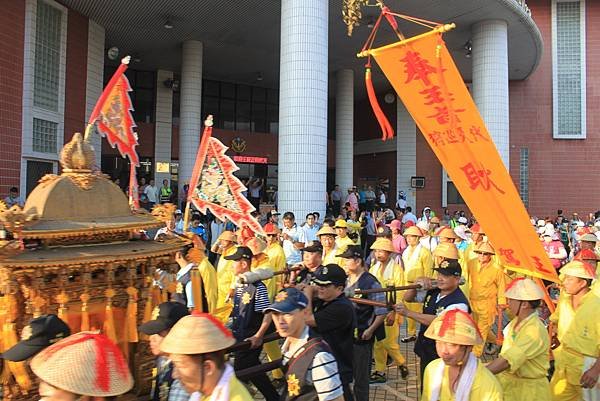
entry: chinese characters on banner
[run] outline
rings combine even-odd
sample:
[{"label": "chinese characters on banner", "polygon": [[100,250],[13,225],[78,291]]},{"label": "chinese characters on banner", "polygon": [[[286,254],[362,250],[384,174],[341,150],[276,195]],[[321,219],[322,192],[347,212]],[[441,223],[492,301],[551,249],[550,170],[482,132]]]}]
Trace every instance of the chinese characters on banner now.
[{"label": "chinese characters on banner", "polygon": [[509,269],[547,280],[558,281],[558,277],[531,224],[526,210],[479,113],[442,39],[440,31],[435,31],[418,37],[370,51],[400,97],[422,133],[494,246],[503,264]]}]

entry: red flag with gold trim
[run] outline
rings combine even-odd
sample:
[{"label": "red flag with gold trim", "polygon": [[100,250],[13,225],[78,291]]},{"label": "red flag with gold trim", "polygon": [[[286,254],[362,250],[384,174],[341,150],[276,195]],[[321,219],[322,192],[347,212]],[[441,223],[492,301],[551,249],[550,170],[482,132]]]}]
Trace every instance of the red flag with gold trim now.
[{"label": "red flag with gold trim", "polygon": [[127,156],[135,166],[139,166],[139,159],[135,148],[138,144],[137,134],[132,130],[136,126],[132,117],[131,112],[133,108],[128,92],[132,91],[131,87],[127,78],[124,74],[128,66],[129,57],[125,57],[121,64],[112,77],[95,106],[89,119],[88,124],[95,124],[101,135],[106,137],[109,143],[114,149],[115,145],[123,157]]},{"label": "red flag with gold trim", "polygon": [[202,213],[209,209],[217,217],[222,220],[228,219],[241,228],[248,227],[256,233],[264,234],[261,225],[251,214],[255,209],[242,192],[247,189],[233,173],[239,170],[233,160],[224,154],[228,148],[221,142],[212,136],[212,114],[205,120],[205,127],[193,171],[188,194],[188,198]]}]

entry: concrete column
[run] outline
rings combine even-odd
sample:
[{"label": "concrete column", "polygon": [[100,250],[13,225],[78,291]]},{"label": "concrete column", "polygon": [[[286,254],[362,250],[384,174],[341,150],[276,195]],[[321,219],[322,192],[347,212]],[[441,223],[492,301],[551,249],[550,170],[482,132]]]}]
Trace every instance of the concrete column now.
[{"label": "concrete column", "polygon": [[492,137],[507,169],[509,168],[509,90],[508,67],[507,32],[507,23],[502,20],[487,20],[475,24],[472,28],[472,82],[473,98]]},{"label": "concrete column", "polygon": [[[407,204],[416,212],[416,190],[411,188],[411,177],[416,176],[416,126],[413,119],[406,109],[403,103],[397,97],[397,123],[396,132],[397,138],[396,147],[397,157],[396,166],[397,170],[396,179],[396,187],[397,191],[405,191]],[[398,193],[394,194],[390,194],[389,202],[396,202]]]},{"label": "concrete column", "polygon": [[282,0],[281,13],[280,88],[279,120],[278,185],[278,207],[281,212],[293,211],[299,221],[303,221],[306,213],[317,210],[323,216],[325,211],[327,164],[327,101],[328,79],[328,0]]},{"label": "concrete column", "polygon": [[[89,19],[88,30],[87,72],[86,87],[86,124],[90,116],[96,103],[100,97],[103,89],[104,55],[105,32],[104,28],[93,21]],[[97,167],[101,168],[101,161],[102,137],[95,133],[90,138],[92,146],[94,147]]]},{"label": "concrete column", "polygon": [[345,69],[337,72],[336,79],[336,163],[335,183],[339,185],[343,191],[352,186],[354,182],[353,171],[353,146],[354,82],[354,72],[350,69]]},{"label": "concrete column", "polygon": [[184,184],[189,183],[191,176],[200,140],[202,125],[201,107],[202,93],[202,75],[203,45],[201,41],[188,40],[183,43],[181,75],[180,100],[179,156],[178,183],[181,192]]},{"label": "concrete column", "polygon": [[163,179],[171,179],[170,171],[165,173],[159,173],[156,169],[159,163],[168,163],[170,166],[171,157],[172,121],[172,110],[173,92],[172,88],[165,86],[164,82],[173,79],[173,71],[157,70],[157,81],[156,85],[157,91],[156,96],[155,121],[155,152],[154,157],[155,165],[154,178],[157,186],[162,186]]}]

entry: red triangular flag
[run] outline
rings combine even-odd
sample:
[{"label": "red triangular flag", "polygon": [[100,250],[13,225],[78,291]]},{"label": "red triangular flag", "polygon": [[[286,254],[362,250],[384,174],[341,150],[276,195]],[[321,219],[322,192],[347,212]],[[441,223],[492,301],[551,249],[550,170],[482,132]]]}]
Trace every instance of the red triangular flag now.
[{"label": "red triangular flag", "polygon": [[114,149],[115,145],[123,157],[128,156],[130,160],[135,166],[139,166],[139,159],[135,149],[138,144],[137,134],[132,130],[136,126],[130,113],[133,109],[131,101],[128,92],[132,91],[131,87],[127,78],[124,74],[130,57],[125,57],[106,87],[94,108],[94,109],[87,124],[93,124],[97,122],[97,128],[101,135],[106,137],[109,143]]},{"label": "red triangular flag", "polygon": [[203,214],[208,208],[217,217],[222,220],[228,219],[240,228],[247,227],[257,233],[264,234],[261,226],[251,214],[255,209],[242,192],[247,189],[233,173],[239,169],[231,159],[224,153],[228,148],[217,139],[212,137],[212,116],[209,116],[205,124],[205,128],[199,149],[188,193],[188,198]]}]

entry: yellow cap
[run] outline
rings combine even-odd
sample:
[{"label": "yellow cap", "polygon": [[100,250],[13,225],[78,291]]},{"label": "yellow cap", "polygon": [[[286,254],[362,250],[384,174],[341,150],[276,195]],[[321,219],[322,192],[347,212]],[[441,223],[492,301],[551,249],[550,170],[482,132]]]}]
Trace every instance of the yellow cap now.
[{"label": "yellow cap", "polygon": [[433,252],[433,256],[443,257],[447,259],[454,259],[458,260],[459,258],[458,249],[454,243],[439,243],[435,248]]},{"label": "yellow cap", "polygon": [[584,279],[593,280],[596,275],[593,267],[587,263],[580,261],[575,260],[566,264],[561,268],[560,273],[560,279],[564,281],[565,275],[573,276]]},{"label": "yellow cap", "polygon": [[488,254],[495,255],[495,251],[494,249],[489,242],[485,241],[482,241],[474,250],[475,253]]},{"label": "yellow cap", "polygon": [[461,345],[478,345],[483,343],[482,337],[476,324],[468,313],[458,309],[453,309],[443,313],[434,319],[425,332],[425,336],[432,339],[449,343]]},{"label": "yellow cap", "polygon": [[383,237],[379,237],[381,238],[377,238],[375,242],[371,245],[370,249],[375,250],[381,250],[393,253],[397,252],[396,251],[391,240],[388,239]]},{"label": "yellow cap", "polygon": [[528,301],[539,300],[544,299],[544,293],[542,289],[532,280],[527,278],[515,278],[506,288],[505,297],[510,299]]},{"label": "yellow cap", "polygon": [[218,241],[224,240],[226,241],[237,242],[237,238],[235,234],[231,231],[228,230],[224,231],[223,231],[218,238]]},{"label": "yellow cap", "polygon": [[403,234],[405,236],[411,235],[414,236],[422,237],[423,235],[423,233],[420,228],[419,228],[415,226],[411,226],[406,229]]},{"label": "yellow cap", "polygon": [[345,220],[341,219],[340,219],[336,221],[334,228],[348,228],[348,224]]}]

